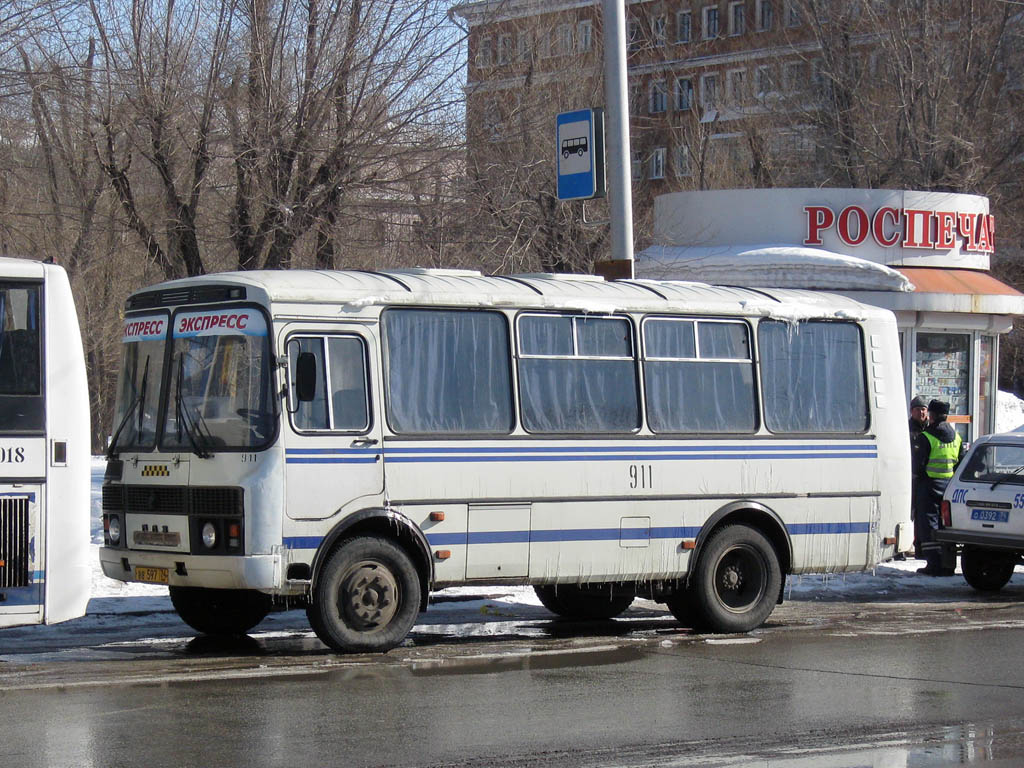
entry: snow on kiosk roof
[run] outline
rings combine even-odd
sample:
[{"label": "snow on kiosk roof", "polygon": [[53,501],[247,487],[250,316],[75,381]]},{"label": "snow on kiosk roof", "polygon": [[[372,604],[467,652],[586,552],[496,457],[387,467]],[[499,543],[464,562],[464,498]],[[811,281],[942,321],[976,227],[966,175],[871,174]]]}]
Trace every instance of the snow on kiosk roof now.
[{"label": "snow on kiosk roof", "polygon": [[[221,273],[164,282],[131,295],[126,305],[129,311],[191,303],[216,303],[213,298],[203,302],[202,286],[245,286],[247,300],[271,304],[285,312],[284,305],[338,305],[340,311],[355,311],[370,305],[439,305],[545,308],[605,314],[624,311],[653,312],[670,310],[692,314],[748,314],[778,317],[873,317],[889,313],[842,296],[795,289],[755,289],[682,281],[646,280],[606,280],[592,275],[534,274],[503,276],[486,276],[472,270],[413,269],[375,272],[347,270],[336,271],[314,270],[254,271]],[[197,289],[192,295],[186,289]]]}]

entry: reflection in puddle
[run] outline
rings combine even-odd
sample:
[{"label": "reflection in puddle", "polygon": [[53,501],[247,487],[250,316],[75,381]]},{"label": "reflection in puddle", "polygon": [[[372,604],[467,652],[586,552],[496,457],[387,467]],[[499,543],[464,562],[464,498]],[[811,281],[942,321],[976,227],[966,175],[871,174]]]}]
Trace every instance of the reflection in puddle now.
[{"label": "reflection in puddle", "polygon": [[919,743],[908,743],[898,735],[872,743],[856,744],[824,750],[799,750],[799,754],[790,752],[769,756],[749,756],[693,761],[674,761],[667,764],[679,766],[714,766],[718,768],[933,768],[989,763],[993,766],[1024,766],[1024,745],[1019,731],[997,734],[994,726],[966,724],[944,728],[934,734],[924,736]]},{"label": "reflection in puddle", "polygon": [[412,673],[418,676],[488,674],[520,670],[546,670],[573,667],[584,665],[590,667],[601,665],[626,663],[640,658],[644,653],[641,647],[609,645],[569,650],[564,649],[552,651],[524,649],[519,652],[495,654],[479,654],[470,656],[427,660],[414,662],[411,666]]}]

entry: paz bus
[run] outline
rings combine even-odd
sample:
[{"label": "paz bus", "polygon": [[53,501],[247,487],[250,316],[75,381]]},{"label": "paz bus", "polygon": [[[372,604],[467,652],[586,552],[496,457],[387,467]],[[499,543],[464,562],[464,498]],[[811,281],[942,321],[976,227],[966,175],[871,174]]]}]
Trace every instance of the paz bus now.
[{"label": "paz bus", "polygon": [[899,345],[893,314],[845,298],[790,290],[755,290],[687,283],[559,275],[489,276],[458,270],[244,272],[176,280],[135,293],[127,300],[114,436],[103,489],[105,541],[99,553],[104,573],[113,579],[167,584],[178,615],[199,632],[233,634],[249,631],[277,604],[303,604],[316,636],[337,651],[384,651],[404,641],[433,590],[468,584],[532,585],[544,606],[560,616],[607,619],[623,612],[639,594],[664,603],[683,625],[711,632],[744,632],[759,627],[782,599],[785,574],[866,570],[909,545],[909,457]]},{"label": "paz bus", "polygon": [[76,312],[67,275],[61,267],[28,260],[0,257],[0,627],[59,622],[84,615],[90,592],[90,447],[89,404],[84,357]]}]

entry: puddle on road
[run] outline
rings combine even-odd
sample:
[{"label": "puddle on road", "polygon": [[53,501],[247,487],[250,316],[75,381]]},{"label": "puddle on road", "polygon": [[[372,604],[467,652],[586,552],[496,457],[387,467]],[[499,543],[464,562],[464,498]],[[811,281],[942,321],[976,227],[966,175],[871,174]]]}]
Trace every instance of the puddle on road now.
[{"label": "puddle on road", "polygon": [[1024,764],[1024,733],[1019,724],[1007,726],[966,724],[946,727],[934,731],[912,734],[891,734],[862,742],[818,748],[773,750],[769,753],[752,755],[681,757],[643,763],[646,768],[937,768],[960,766],[979,766],[985,768],[1015,768]]},{"label": "puddle on road", "polygon": [[605,645],[582,648],[550,650],[540,650],[525,648],[506,653],[486,654],[438,659],[412,660],[409,667],[414,676],[426,676],[490,674],[524,670],[548,670],[581,666],[590,667],[631,662],[643,657],[644,649],[638,646]]}]

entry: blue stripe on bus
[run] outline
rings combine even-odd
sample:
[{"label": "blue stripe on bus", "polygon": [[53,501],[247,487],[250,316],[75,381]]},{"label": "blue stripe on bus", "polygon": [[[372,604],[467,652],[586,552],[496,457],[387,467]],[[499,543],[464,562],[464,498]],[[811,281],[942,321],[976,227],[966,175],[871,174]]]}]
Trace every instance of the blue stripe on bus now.
[{"label": "blue stripe on bus", "polygon": [[11,588],[5,588],[0,590],[5,598],[0,607],[17,606],[42,605],[43,601],[43,589],[45,585],[43,581],[39,581],[27,587]]},{"label": "blue stripe on bus", "polygon": [[[469,544],[523,543],[549,543],[594,541],[688,539],[696,538],[701,530],[699,526],[666,526],[662,527],[622,529],[618,528],[528,530],[483,532],[429,533],[425,534],[428,544],[432,546],[463,546]],[[870,522],[843,523],[839,522],[825,523],[800,523],[787,525],[787,530],[791,536],[810,535],[842,535],[865,534],[870,533]],[[323,540],[321,536],[284,537],[283,544],[292,549],[317,549]]]},{"label": "blue stripe on bus", "polygon": [[390,463],[468,463],[523,462],[641,461],[747,460],[768,459],[829,459],[878,458],[877,445],[869,444],[827,445],[818,444],[757,446],[751,445],[693,446],[638,446],[620,447],[606,446],[572,447],[535,446],[458,448],[450,447],[429,448],[355,449],[290,449],[286,451],[286,462],[290,464],[374,463],[382,456]]}]

